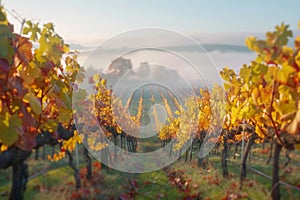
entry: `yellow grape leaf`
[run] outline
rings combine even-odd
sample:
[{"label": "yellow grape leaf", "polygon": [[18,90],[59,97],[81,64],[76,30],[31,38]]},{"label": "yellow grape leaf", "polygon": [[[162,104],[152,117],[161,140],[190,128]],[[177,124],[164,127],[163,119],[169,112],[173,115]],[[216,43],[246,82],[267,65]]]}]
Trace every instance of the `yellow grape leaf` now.
[{"label": "yellow grape leaf", "polygon": [[20,108],[20,107],[17,102],[14,102],[12,106],[11,105],[11,110],[13,113],[17,112]]},{"label": "yellow grape leaf", "polygon": [[[2,144],[0,148],[0,152],[3,152],[7,150],[8,148],[8,146],[3,144]],[[0,142],[1,142],[1,141],[0,140]]]},{"label": "yellow grape leaf", "polygon": [[117,133],[120,134],[122,133],[122,129],[118,126],[116,128]]},{"label": "yellow grape leaf", "polygon": [[300,52],[299,50],[295,58],[295,61],[299,67],[300,65]]},{"label": "yellow grape leaf", "polygon": [[254,45],[253,44],[255,40],[256,42],[256,37],[252,36],[251,36],[247,38],[246,38],[245,42],[247,46],[250,50],[254,51]]},{"label": "yellow grape leaf", "polygon": [[263,140],[261,139],[255,139],[254,143],[255,142],[257,144],[259,144],[263,142]]},{"label": "yellow grape leaf", "polygon": [[279,112],[273,111],[271,114],[272,118],[276,121],[280,121],[281,116],[280,116]]},{"label": "yellow grape leaf", "polygon": [[293,57],[294,52],[293,48],[285,46],[283,46],[281,54],[281,57],[280,59],[283,63],[285,60],[289,60],[288,59]]},{"label": "yellow grape leaf", "polygon": [[105,85],[106,84],[106,80],[104,79],[102,79],[101,82],[102,85]]},{"label": "yellow grape leaf", "polygon": [[282,70],[278,70],[277,79],[278,81],[282,83],[286,83],[288,78],[288,74],[284,71]]},{"label": "yellow grape leaf", "polygon": [[256,105],[258,104],[258,99],[260,95],[258,90],[259,89],[255,87],[252,92],[251,94],[252,100],[255,106]]},{"label": "yellow grape leaf", "polygon": [[52,158],[49,154],[47,157],[47,159],[51,161],[51,162],[55,162],[60,160],[65,157],[65,152],[61,152],[63,151],[53,154]]},{"label": "yellow grape leaf", "polygon": [[65,59],[66,68],[67,72],[69,70],[73,71],[72,68],[73,70],[73,66],[71,64],[73,59],[69,56],[68,55]]},{"label": "yellow grape leaf", "polygon": [[247,114],[247,112],[248,114],[250,109],[249,106],[245,106],[241,108],[243,109],[240,110],[240,114],[239,114],[242,118],[246,118],[245,117]]},{"label": "yellow grape leaf", "polygon": [[265,136],[261,129],[257,126],[256,125],[255,130],[256,134],[261,138],[264,138]]},{"label": "yellow grape leaf", "polygon": [[266,118],[261,116],[260,118],[259,116],[259,120],[258,120],[261,125],[265,124],[267,122]]},{"label": "yellow grape leaf", "polygon": [[67,63],[70,62],[68,60],[72,58],[68,57],[65,59],[66,64],[67,62],[66,68],[65,68],[68,73],[74,73],[75,70],[74,69],[73,65]]},{"label": "yellow grape leaf", "polygon": [[63,51],[64,53],[68,53],[70,50],[69,46],[68,45],[64,45],[63,47]]},{"label": "yellow grape leaf", "polygon": [[291,101],[292,102],[286,102],[288,103],[282,102],[277,103],[279,104],[273,104],[275,109],[283,116],[290,113],[294,113],[296,109],[295,104],[295,103]]},{"label": "yellow grape leaf", "polygon": [[73,151],[75,149],[76,145],[76,143],[81,144],[81,138],[77,131],[74,131],[74,136],[67,140],[68,141],[63,141],[63,146],[61,147],[70,151]]},{"label": "yellow grape leaf", "polygon": [[296,72],[296,69],[287,63],[283,63],[282,65],[282,69],[279,71],[283,71],[286,75],[287,78],[289,74]]},{"label": "yellow grape leaf", "polygon": [[298,103],[298,109],[296,113],[295,117],[291,123],[287,126],[286,130],[288,133],[293,135],[297,133],[299,134],[300,126],[300,103]]},{"label": "yellow grape leaf", "polygon": [[29,103],[32,109],[36,114],[40,115],[42,112],[41,103],[35,96],[32,92],[27,93],[24,97],[24,100]]}]

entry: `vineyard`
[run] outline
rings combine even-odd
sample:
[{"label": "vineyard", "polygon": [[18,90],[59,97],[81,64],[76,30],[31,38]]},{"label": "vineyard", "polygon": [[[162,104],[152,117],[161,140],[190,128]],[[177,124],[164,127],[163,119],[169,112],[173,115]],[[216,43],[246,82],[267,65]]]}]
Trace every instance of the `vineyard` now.
[{"label": "vineyard", "polygon": [[[262,39],[251,36],[246,39],[246,44],[250,50],[256,53],[256,58],[249,63],[242,65],[238,71],[226,67],[219,73],[225,85],[214,84],[210,87],[195,87],[191,90],[181,87],[171,89],[158,84],[150,84],[139,87],[125,99],[116,96],[107,78],[124,75],[126,71],[111,69],[110,74],[87,74],[86,67],[78,64],[78,56],[80,52],[70,49],[61,36],[56,33],[52,22],[42,25],[29,21],[25,22],[21,34],[17,33],[9,22],[4,7],[0,8],[0,199],[151,199],[300,199],[300,36],[294,36],[288,25],[282,24],[277,26]],[[294,46],[288,47],[288,41],[294,39]],[[87,84],[91,90],[84,89]]]}]

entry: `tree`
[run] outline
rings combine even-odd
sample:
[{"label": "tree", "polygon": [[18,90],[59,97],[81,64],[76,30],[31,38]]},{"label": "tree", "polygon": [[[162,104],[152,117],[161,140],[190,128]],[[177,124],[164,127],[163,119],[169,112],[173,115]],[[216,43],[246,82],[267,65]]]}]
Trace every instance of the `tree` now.
[{"label": "tree", "polygon": [[246,119],[254,125],[256,134],[262,138],[268,137],[275,142],[275,149],[273,157],[273,168],[272,199],[280,199],[279,188],[279,157],[282,147],[290,150],[294,149],[295,144],[300,144],[299,124],[300,120],[299,118],[300,108],[299,104],[300,90],[300,72],[300,55],[299,51],[300,45],[300,36],[296,37],[294,49],[287,46],[288,40],[293,35],[288,25],[282,24],[280,26],[276,26],[274,32],[266,32],[266,40],[260,40],[254,37],[247,38],[246,43],[249,49],[257,53],[256,59],[252,61],[250,65],[244,65],[238,74],[232,71],[229,74],[225,69],[222,76],[225,81],[225,91],[228,86],[234,87],[230,77],[234,76],[240,83],[239,87],[235,89],[245,98],[240,104],[236,103],[234,104],[240,108],[237,111],[237,117]]},{"label": "tree", "polygon": [[[71,125],[72,119],[72,112],[71,100],[73,87],[75,83],[71,82],[83,70],[76,61],[76,54],[72,54],[63,40],[54,30],[54,24],[48,23],[42,27],[29,21],[26,22],[26,26],[23,30],[23,34],[27,37],[14,33],[13,27],[7,20],[3,7],[1,5],[0,10],[0,119],[0,168],[6,168],[12,165],[13,171],[13,184],[10,196],[10,199],[22,199],[26,187],[27,177],[27,166],[25,162],[33,149],[36,149],[46,144],[54,145],[59,143],[59,139],[68,140],[74,136]],[[65,61],[66,69],[64,69],[61,62],[63,55],[66,55]],[[34,48],[32,43],[36,43],[38,47]],[[63,131],[58,131],[61,126]]]}]

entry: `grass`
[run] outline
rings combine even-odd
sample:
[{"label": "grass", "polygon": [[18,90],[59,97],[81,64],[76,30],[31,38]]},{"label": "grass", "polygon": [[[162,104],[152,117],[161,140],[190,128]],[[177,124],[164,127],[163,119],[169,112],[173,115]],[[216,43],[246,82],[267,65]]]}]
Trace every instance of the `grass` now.
[{"label": "grass", "polygon": [[[71,181],[73,181],[73,172],[67,165],[68,161],[67,159],[63,159],[56,162],[52,162],[47,159],[43,160],[42,157],[42,148],[40,151],[39,159],[35,161],[35,153],[33,152],[27,160],[29,176],[31,176],[39,172],[42,172],[47,169],[52,170],[48,173],[40,175],[36,178],[28,182],[26,191],[25,195],[25,199],[33,199],[31,194],[37,193],[36,189],[40,187],[41,192],[44,185],[52,188],[54,179],[58,179],[63,177],[67,177]],[[0,200],[7,199],[10,191],[11,186],[12,174],[12,170],[10,166],[9,168],[0,170]],[[52,147],[45,145],[45,151],[46,155],[52,155]],[[58,168],[58,174],[54,173],[55,169]],[[43,196],[47,194],[34,194],[39,196],[39,195]],[[80,158],[79,162],[83,162],[83,158]],[[57,146],[54,151],[56,152],[58,151]],[[53,198],[54,200],[53,194],[50,194]],[[29,194],[28,198],[27,197],[27,192]],[[37,197],[36,199],[41,199]],[[51,173],[53,173],[53,177]],[[58,192],[58,196],[60,196],[59,194]],[[31,189],[35,188],[34,190]]]},{"label": "grass", "polygon": [[27,189],[25,193],[25,199],[30,199],[34,200],[43,199],[66,199],[66,191],[64,187],[65,186],[74,181],[73,176],[72,170],[67,166],[61,168],[50,171],[28,182]]},{"label": "grass", "polygon": [[213,157],[208,160],[209,162],[208,167],[205,169],[198,168],[195,162],[188,164],[181,162],[176,163],[171,167],[175,170],[180,170],[184,171],[183,178],[190,181],[189,185],[192,185],[192,193],[196,193],[200,191],[200,197],[207,199],[219,199],[223,198],[225,199],[229,198],[246,199],[270,199],[267,191],[261,183],[251,180],[245,180],[244,187],[240,191],[239,184],[239,174],[236,166],[228,164],[228,169],[230,173],[229,178],[223,178],[221,169],[219,165],[219,158]]},{"label": "grass", "polygon": [[[93,177],[92,181],[87,181],[84,177],[85,172],[83,160],[81,158],[80,163],[83,189],[76,192],[74,188],[73,170],[67,166],[62,166],[68,161],[53,162],[40,160],[36,161],[32,158],[28,160],[31,174],[45,168],[54,168],[54,169],[29,181],[27,185],[27,189],[25,193],[25,199],[69,199],[81,194],[83,199],[117,199],[122,195],[133,195],[135,199],[181,199],[188,194],[193,195],[199,195],[201,199],[220,199],[224,198],[249,199],[270,199],[271,181],[248,170],[247,173],[247,178],[244,183],[244,187],[240,190],[239,186],[240,164],[240,158],[235,159],[229,159],[228,166],[228,170],[230,174],[230,178],[223,178],[221,164],[219,156],[210,156],[208,159],[208,166],[206,169],[198,168],[195,157],[191,162],[184,162],[184,155],[181,160],[177,161],[164,170],[140,174],[133,174],[120,172],[112,169],[108,170],[99,169],[99,165],[94,164]],[[298,165],[294,164],[298,162],[299,157],[296,152],[293,156],[294,161],[286,168],[282,167],[285,160],[284,153],[281,157],[281,168],[280,173],[281,179],[291,184],[296,185],[300,183],[300,170]],[[6,170],[1,170],[0,177],[0,199],[7,199],[10,190],[11,170],[10,168]],[[271,176],[272,165],[266,165],[265,162],[267,155],[259,155],[259,149],[253,149],[253,156],[260,156],[261,159],[253,159],[249,165],[258,170],[259,170]],[[281,186],[281,192],[283,199],[300,199],[300,192]],[[170,178],[168,173],[173,171],[176,172],[176,177]],[[144,143],[144,148],[148,148],[147,143]],[[181,178],[179,186],[176,182]]]},{"label": "grass", "polygon": [[157,170],[159,171],[144,173],[139,175],[138,178],[138,185],[140,185],[138,192],[138,194],[136,197],[137,200],[144,200],[161,199],[180,199],[183,197],[183,193],[180,193],[176,187],[172,185],[169,184],[169,182],[168,178],[164,172],[163,170]]}]

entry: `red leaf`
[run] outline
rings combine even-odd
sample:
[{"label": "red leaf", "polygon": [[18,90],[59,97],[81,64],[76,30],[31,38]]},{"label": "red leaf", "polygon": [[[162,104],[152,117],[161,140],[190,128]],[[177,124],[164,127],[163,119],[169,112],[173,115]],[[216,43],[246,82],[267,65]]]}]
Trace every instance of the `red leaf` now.
[{"label": "red leaf", "polygon": [[73,89],[76,91],[78,91],[78,85],[74,83],[73,85]]},{"label": "red leaf", "polygon": [[90,77],[88,83],[90,84],[94,84],[94,82],[93,77]]},{"label": "red leaf", "polygon": [[0,58],[0,70],[5,73],[8,73],[10,69],[10,67],[8,61],[4,59]]},{"label": "red leaf", "polygon": [[122,194],[119,196],[120,200],[132,200],[133,198],[126,194]]},{"label": "red leaf", "polygon": [[148,185],[152,183],[152,182],[148,180],[143,182],[144,185]]},{"label": "red leaf", "polygon": [[131,179],[130,181],[131,187],[132,185],[134,189],[137,189],[138,188],[137,181],[135,179]]},{"label": "red leaf", "polygon": [[35,138],[37,135],[38,134],[34,134],[26,132],[21,132],[20,135],[20,137],[17,143],[16,144],[17,147],[23,150],[28,151],[32,150],[32,148],[36,145],[36,141]]},{"label": "red leaf", "polygon": [[20,110],[19,117],[22,118],[22,122],[24,127],[29,127],[34,125],[35,124],[35,120],[27,111],[25,106],[24,105],[23,103],[20,108]]},{"label": "red leaf", "polygon": [[27,65],[32,59],[32,43],[28,40],[30,39],[20,36],[16,38],[16,48],[17,50],[15,56],[14,61],[17,66],[21,64],[25,64]]},{"label": "red leaf", "polygon": [[47,76],[50,71],[55,67],[54,63],[50,61],[48,61],[41,69],[41,71],[43,75],[43,76]]},{"label": "red leaf", "polygon": [[28,91],[28,89],[24,87],[23,82],[25,81],[21,78],[16,76],[15,77],[11,77],[9,80],[9,85],[8,85],[11,90],[16,89],[17,89],[17,94],[18,94],[20,99],[23,98]]}]

